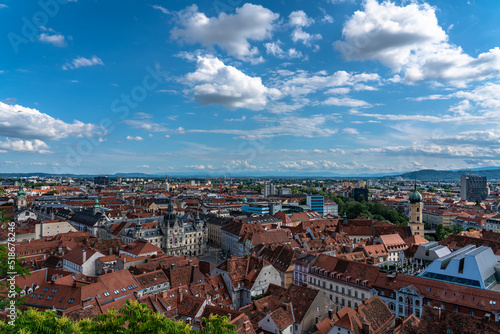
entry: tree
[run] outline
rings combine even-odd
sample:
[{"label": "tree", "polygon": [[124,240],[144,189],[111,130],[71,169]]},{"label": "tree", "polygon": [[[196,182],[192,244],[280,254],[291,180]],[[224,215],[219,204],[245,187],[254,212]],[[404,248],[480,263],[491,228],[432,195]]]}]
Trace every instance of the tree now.
[{"label": "tree", "polygon": [[452,225],[452,233],[454,234],[458,234],[463,231],[465,230],[462,224],[460,223],[456,223]]},{"label": "tree", "polygon": [[435,238],[429,235],[425,235],[424,238],[429,241],[435,241]]},{"label": "tree", "polygon": [[[6,244],[0,245],[0,279],[7,278],[11,277],[9,273],[13,272],[20,276],[24,278],[26,275],[30,275],[30,271],[21,265],[21,262],[17,255],[13,257],[9,256],[9,253],[13,253],[15,249],[7,249],[12,244]],[[4,283],[0,281],[0,309],[10,305],[12,299],[15,307],[22,303],[22,297],[20,296],[21,290],[20,286],[14,285],[15,296],[14,298],[10,298],[12,294],[12,290],[8,281]],[[8,229],[12,228],[9,223]]]},{"label": "tree", "polygon": [[233,329],[237,326],[230,324],[228,317],[219,317],[212,314],[208,318],[202,318],[205,324],[205,328],[200,331],[204,334],[206,333],[223,334],[234,333]]},{"label": "tree", "polygon": [[453,232],[451,228],[450,227],[446,227],[442,224],[439,224],[436,229],[436,231],[435,235],[437,240],[440,241],[444,239],[449,236]]},{"label": "tree", "polygon": [[19,313],[12,326],[0,320],[0,327],[3,333],[9,334],[13,333],[36,334],[40,333],[49,334],[63,334],[67,333],[84,334],[100,334],[107,333],[130,334],[140,334],[144,333],[163,334],[171,333],[182,334],[210,333],[221,334],[236,333],[232,330],[237,326],[230,324],[228,317],[222,317],[210,315],[208,319],[202,318],[206,327],[201,330],[193,330],[190,325],[181,320],[177,321],[172,320],[159,313],[147,308],[146,304],[141,303],[134,301],[127,300],[124,307],[120,310],[112,309],[92,319],[85,319],[78,321],[74,321],[66,317],[58,316],[55,311],[47,310],[43,313],[31,308],[24,312]]}]

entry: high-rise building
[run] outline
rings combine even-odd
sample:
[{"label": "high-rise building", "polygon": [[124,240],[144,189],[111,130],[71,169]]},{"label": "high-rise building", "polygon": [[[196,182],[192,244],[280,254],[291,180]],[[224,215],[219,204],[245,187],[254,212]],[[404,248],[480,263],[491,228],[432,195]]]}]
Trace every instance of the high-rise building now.
[{"label": "high-rise building", "polygon": [[322,215],[324,214],[324,197],[319,195],[308,195],[306,199],[306,202],[310,209],[317,212]]},{"label": "high-rise building", "polygon": [[465,174],[461,176],[461,199],[468,201],[477,201],[477,200],[481,201],[487,198],[488,194],[487,179],[485,176],[475,175],[467,175]]},{"label": "high-rise building", "polygon": [[108,186],[110,185],[110,181],[109,177],[105,176],[96,176],[98,177],[94,177],[94,184],[99,185],[103,185]]},{"label": "high-rise building", "polygon": [[275,185],[269,184],[271,185],[265,185],[264,190],[264,197],[267,197],[272,196],[276,194],[276,190]]}]

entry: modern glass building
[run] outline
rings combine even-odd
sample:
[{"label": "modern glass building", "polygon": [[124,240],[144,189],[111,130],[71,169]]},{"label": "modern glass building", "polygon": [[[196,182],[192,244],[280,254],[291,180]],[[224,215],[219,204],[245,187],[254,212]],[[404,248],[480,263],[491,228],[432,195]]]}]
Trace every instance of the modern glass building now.
[{"label": "modern glass building", "polygon": [[307,204],[310,208],[312,210],[317,212],[322,215],[324,214],[324,198],[323,196],[315,195],[308,195],[307,198]]}]

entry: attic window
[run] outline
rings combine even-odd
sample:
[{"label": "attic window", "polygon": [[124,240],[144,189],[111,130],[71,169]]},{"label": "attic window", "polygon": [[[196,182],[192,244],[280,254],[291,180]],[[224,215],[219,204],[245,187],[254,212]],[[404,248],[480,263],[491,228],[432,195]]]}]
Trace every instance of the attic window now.
[{"label": "attic window", "polygon": [[[41,294],[38,296],[38,299],[42,299],[44,296],[45,295]],[[491,305],[491,300],[490,303]]]},{"label": "attic window", "polygon": [[46,287],[43,289],[43,292],[47,292],[49,289],[50,288]]},{"label": "attic window", "polygon": [[31,295],[31,298],[34,298],[38,295],[34,293],[34,294]]},{"label": "attic window", "polygon": [[66,297],[62,297],[60,300],[61,303],[65,298]]},{"label": "attic window", "polygon": [[68,303],[72,304],[73,303],[75,299],[74,298],[70,298],[68,301]]},{"label": "attic window", "polygon": [[123,292],[126,292],[126,289],[125,288],[121,288],[122,293]]},{"label": "attic window", "polygon": [[110,295],[109,292],[104,292],[104,296],[106,296],[106,297]]},{"label": "attic window", "polygon": [[50,300],[54,297],[51,295],[47,297],[47,300]]},{"label": "attic window", "polygon": [[59,290],[56,288],[55,288],[51,291],[54,293],[55,293]]}]

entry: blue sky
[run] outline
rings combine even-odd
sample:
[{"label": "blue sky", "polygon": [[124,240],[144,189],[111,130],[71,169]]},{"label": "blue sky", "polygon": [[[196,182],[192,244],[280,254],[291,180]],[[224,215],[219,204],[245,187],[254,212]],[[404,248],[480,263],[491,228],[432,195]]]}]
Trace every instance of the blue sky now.
[{"label": "blue sky", "polygon": [[425,168],[442,169],[473,168],[500,165],[500,130],[498,118],[500,107],[500,3],[496,1],[381,1],[372,0],[264,1],[248,3],[238,0],[192,1],[26,1],[0,0],[0,170],[5,172],[108,173],[122,172],[257,175],[347,175],[403,172]]}]

